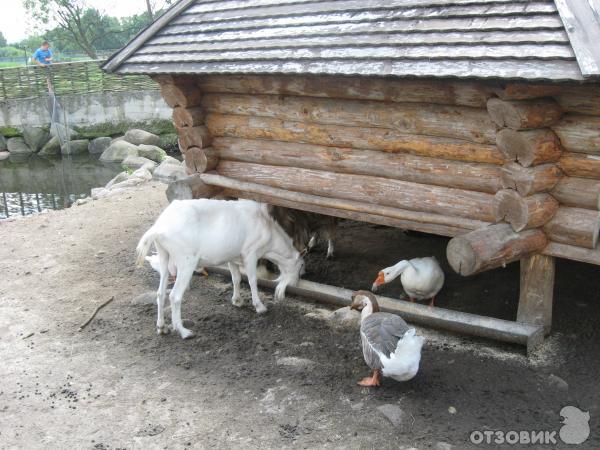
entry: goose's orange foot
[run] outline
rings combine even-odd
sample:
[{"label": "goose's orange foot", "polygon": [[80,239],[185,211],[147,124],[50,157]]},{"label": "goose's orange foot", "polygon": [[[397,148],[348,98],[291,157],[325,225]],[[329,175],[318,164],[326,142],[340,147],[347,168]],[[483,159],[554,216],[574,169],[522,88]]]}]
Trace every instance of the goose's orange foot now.
[{"label": "goose's orange foot", "polygon": [[434,307],[435,297],[432,297],[429,302],[429,306],[428,304],[429,307]]},{"label": "goose's orange foot", "polygon": [[379,370],[374,370],[373,375],[370,377],[366,377],[356,383],[359,385],[365,387],[376,387],[380,386],[381,382],[381,375]]}]

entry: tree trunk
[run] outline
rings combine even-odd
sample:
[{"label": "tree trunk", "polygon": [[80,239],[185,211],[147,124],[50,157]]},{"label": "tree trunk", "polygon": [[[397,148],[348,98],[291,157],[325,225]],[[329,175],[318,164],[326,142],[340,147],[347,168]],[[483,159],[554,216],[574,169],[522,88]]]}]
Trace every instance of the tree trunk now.
[{"label": "tree trunk", "polygon": [[494,212],[496,221],[504,221],[509,223],[515,231],[520,231],[526,229],[539,227],[549,221],[555,214],[559,206],[557,201],[550,194],[540,193],[525,197],[522,197],[517,191],[510,189],[507,189],[497,192],[494,198]]},{"label": "tree trunk", "polygon": [[514,162],[509,162],[502,169],[502,183],[504,188],[509,189],[515,189],[521,196],[526,196],[541,192],[546,192],[552,190],[560,180],[562,173],[560,169],[554,164],[545,164],[531,168],[525,168],[519,164]]}]

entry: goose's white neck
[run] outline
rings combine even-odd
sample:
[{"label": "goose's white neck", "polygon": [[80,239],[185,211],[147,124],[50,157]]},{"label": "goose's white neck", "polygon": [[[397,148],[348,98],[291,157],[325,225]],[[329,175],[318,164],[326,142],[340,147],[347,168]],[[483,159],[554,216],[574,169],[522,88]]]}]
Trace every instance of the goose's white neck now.
[{"label": "goose's white neck", "polygon": [[386,280],[387,282],[391,281],[401,275],[407,268],[411,266],[411,265],[408,260],[403,260],[392,266],[387,269],[390,270],[390,276],[391,280]]},{"label": "goose's white neck", "polygon": [[361,321],[363,321],[373,313],[373,306],[371,301],[370,300],[366,300],[365,302],[365,306],[363,308],[361,312]]}]

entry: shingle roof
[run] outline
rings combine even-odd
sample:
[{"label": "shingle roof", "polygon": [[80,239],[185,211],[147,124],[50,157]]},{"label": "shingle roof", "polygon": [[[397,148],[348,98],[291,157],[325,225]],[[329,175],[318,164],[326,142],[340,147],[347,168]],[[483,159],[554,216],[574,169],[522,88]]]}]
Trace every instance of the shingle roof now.
[{"label": "shingle roof", "polygon": [[106,63],[105,70],[126,73],[158,74],[163,73],[278,73],[462,77],[544,80],[581,80],[585,77],[600,75],[600,52],[595,32],[599,37],[597,0],[462,0],[194,0],[181,0]]}]

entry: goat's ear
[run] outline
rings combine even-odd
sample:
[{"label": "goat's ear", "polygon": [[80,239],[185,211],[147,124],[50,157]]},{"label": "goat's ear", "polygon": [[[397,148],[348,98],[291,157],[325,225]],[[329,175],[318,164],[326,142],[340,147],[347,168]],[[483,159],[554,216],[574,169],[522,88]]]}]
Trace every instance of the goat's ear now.
[{"label": "goat's ear", "polygon": [[308,248],[306,246],[304,249],[300,251],[300,256],[304,257],[308,252]]}]

